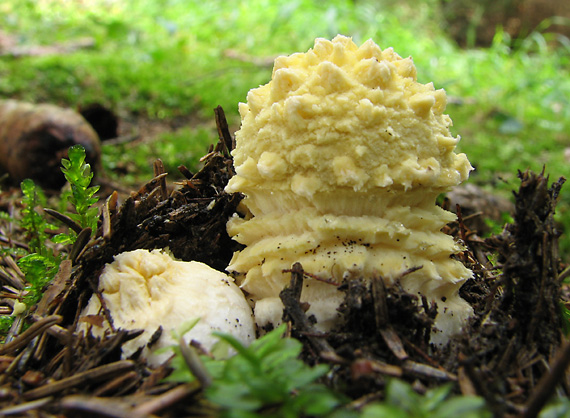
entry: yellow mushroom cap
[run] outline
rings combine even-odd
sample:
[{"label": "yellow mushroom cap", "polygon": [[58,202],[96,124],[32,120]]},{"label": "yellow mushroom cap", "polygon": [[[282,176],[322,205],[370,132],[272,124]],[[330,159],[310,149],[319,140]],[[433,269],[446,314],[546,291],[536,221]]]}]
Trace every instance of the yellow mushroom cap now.
[{"label": "yellow mushroom cap", "polygon": [[[331,40],[317,39],[309,52],[276,58],[271,82],[248,92],[247,104],[240,103],[242,126],[236,134],[236,147],[233,152],[236,174],[229,182],[226,191],[243,193],[245,206],[253,216],[246,219],[233,217],[228,224],[229,234],[247,247],[234,255],[227,269],[237,274],[238,282],[257,301],[256,320],[259,325],[275,321],[275,315],[268,319],[268,301],[276,298],[289,279],[282,271],[298,261],[311,274],[340,282],[348,273],[369,277],[380,274],[389,284],[409,268],[423,266],[420,270],[405,276],[401,282],[409,292],[426,296],[440,307],[437,324],[447,336],[457,332],[471,312],[469,305],[458,296],[458,289],[473,273],[449,256],[462,250],[453,238],[442,233],[441,228],[456,217],[435,205],[436,196],[467,179],[472,168],[465,154],[454,153],[459,138],[450,134],[451,119],[445,114],[446,96],[444,90],[435,90],[432,83],[417,83],[416,69],[411,58],[403,59],[390,48],[382,51],[371,39],[359,47],[349,38],[340,35]],[[326,328],[336,322],[336,309],[342,297],[331,286],[310,279],[301,298],[309,302],[318,321]]]},{"label": "yellow mushroom cap", "polygon": [[390,48],[382,51],[371,39],[358,48],[349,37],[338,36],[331,41],[318,38],[310,51],[276,59],[271,82],[248,92],[247,103],[239,105],[243,125],[236,135],[237,147],[233,154],[237,175],[230,182],[228,191],[240,191],[256,188],[290,191],[307,197],[318,191],[331,191],[341,188],[364,192],[386,187],[409,189],[419,187],[448,188],[466,179],[471,167],[465,155],[453,153],[459,139],[450,134],[451,119],[445,114],[446,96],[444,90],[435,90],[432,83],[424,84],[416,82],[416,70],[411,58],[403,59]]}]

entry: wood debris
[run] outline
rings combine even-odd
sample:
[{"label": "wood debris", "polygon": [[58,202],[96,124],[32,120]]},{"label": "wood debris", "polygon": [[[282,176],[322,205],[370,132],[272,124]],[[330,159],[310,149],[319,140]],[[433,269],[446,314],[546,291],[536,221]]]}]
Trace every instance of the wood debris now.
[{"label": "wood debris", "polygon": [[91,126],[80,114],[71,109],[67,109],[51,104],[35,104],[10,100],[0,100],[0,171],[9,175],[11,182],[17,184],[29,177],[44,188],[53,189],[60,189],[65,183],[65,179],[60,169],[62,158],[67,158],[67,150],[72,146],[78,144],[85,148],[86,160],[95,172],[99,168],[101,156],[100,140]]}]

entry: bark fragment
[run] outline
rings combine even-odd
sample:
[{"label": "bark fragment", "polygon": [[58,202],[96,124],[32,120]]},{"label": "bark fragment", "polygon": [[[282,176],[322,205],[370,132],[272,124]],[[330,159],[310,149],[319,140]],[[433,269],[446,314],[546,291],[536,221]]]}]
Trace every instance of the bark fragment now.
[{"label": "bark fragment", "polygon": [[96,133],[83,117],[71,109],[66,109],[50,104],[34,104],[10,100],[0,101],[0,170],[9,174],[11,181],[17,184],[29,177],[44,188],[53,189],[60,189],[65,183],[65,179],[60,169],[61,159],[67,157],[67,150],[72,146],[78,144],[85,148],[86,160],[91,166],[94,171],[99,170],[101,154],[100,142]]}]

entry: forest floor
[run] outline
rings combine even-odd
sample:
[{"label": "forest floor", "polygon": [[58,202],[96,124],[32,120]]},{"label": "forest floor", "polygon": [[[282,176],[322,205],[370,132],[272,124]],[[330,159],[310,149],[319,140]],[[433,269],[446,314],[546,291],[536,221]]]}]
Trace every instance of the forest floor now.
[{"label": "forest floor", "polygon": [[[314,331],[295,290],[307,279],[300,264],[291,269],[291,286],[281,294],[289,334],[303,343],[302,359],[309,365],[326,364],[331,371],[320,381],[351,401],[342,408],[355,412],[384,397],[388,379],[397,377],[410,383],[418,394],[448,382],[457,395],[480,396],[493,416],[536,416],[554,394],[566,396],[570,393],[570,375],[565,371],[570,360],[570,345],[564,338],[565,322],[561,310],[569,294],[562,283],[569,271],[558,255],[558,227],[553,216],[564,180],[550,181],[543,173],[519,172],[520,186],[516,193],[511,223],[497,234],[483,239],[469,222],[479,214],[458,213],[460,219],[444,229],[467,246],[458,257],[475,275],[460,292],[476,311],[466,330],[443,349],[428,344],[436,309],[397,286],[385,287],[382,277],[356,278],[342,285],[347,297],[342,309],[347,323],[340,329],[325,335]],[[74,244],[70,258],[61,264],[58,273],[28,317],[32,325],[0,346],[0,413],[12,416],[74,416],[78,413],[109,417],[177,417],[219,414],[220,410],[204,400],[204,380],[180,384],[163,380],[174,370],[172,364],[151,368],[141,356],[121,360],[121,345],[135,336],[136,332],[119,330],[101,341],[77,331],[80,312],[92,295],[103,267],[121,252],[137,249],[169,248],[177,259],[201,261],[223,271],[237,246],[226,233],[226,223],[242,198],[222,191],[234,171],[230,152],[233,140],[219,110],[216,119],[220,140],[205,158],[203,168],[195,174],[181,168],[182,178],[174,184],[167,181],[162,163],[154,163],[152,179],[137,190],[122,189],[121,197],[109,190],[102,200],[99,229],[93,238]],[[12,258],[5,256],[1,275],[16,287],[24,280]],[[4,242],[26,242],[15,224],[2,230]],[[137,129],[148,132],[172,127],[142,124]],[[15,206],[14,194],[4,193],[3,207]],[[258,411],[259,415],[275,413],[275,407]]]}]

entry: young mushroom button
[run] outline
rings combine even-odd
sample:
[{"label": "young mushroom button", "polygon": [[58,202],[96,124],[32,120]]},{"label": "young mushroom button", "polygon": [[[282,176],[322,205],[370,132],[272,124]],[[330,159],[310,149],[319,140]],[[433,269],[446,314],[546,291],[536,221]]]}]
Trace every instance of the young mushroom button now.
[{"label": "young mushroom button", "polygon": [[[116,329],[144,330],[140,336],[122,345],[122,358],[128,358],[141,349],[143,355],[151,365],[158,366],[172,356],[172,351],[158,349],[179,344],[173,335],[192,319],[200,318],[197,324],[183,336],[185,341],[196,340],[209,350],[218,339],[211,332],[217,331],[231,334],[243,344],[247,345],[255,339],[255,329],[251,309],[242,292],[234,283],[232,278],[201,263],[193,261],[187,262],[174,260],[169,254],[161,250],[146,250],[140,249],[116,255],[114,262],[106,265],[99,279],[99,291]],[[101,303],[98,296],[94,294],[81,316],[102,315]],[[93,326],[89,329],[94,336],[101,336],[110,329],[110,324],[105,320],[102,326]],[[158,341],[152,343],[153,334],[162,326],[162,333]],[[83,323],[81,328],[86,329],[87,325]]]},{"label": "young mushroom button", "polygon": [[[349,38],[337,35],[332,41],[317,39],[312,50],[275,59],[272,81],[248,92],[246,104],[240,102],[241,128],[236,134],[236,147],[233,153],[236,173],[225,190],[244,193],[244,205],[249,212],[245,217],[233,216],[228,224],[229,234],[246,248],[234,254],[228,267],[240,285],[255,300],[255,321],[261,326],[280,322],[282,306],[278,294],[288,284],[290,276],[282,271],[298,261],[310,275],[341,282],[347,274],[370,278],[380,274],[389,285],[407,269],[422,266],[419,270],[403,277],[401,283],[408,292],[424,296],[438,305],[437,332],[432,333],[432,342],[442,344],[459,331],[472,312],[471,306],[457,294],[460,287],[473,273],[450,256],[463,250],[453,238],[441,232],[441,228],[456,217],[434,204],[438,195],[467,179],[472,168],[466,156],[453,152],[459,139],[450,134],[451,119],[445,114],[446,96],[444,90],[435,90],[432,83],[423,84],[416,82],[416,69],[411,58],[403,59],[390,48],[381,50],[371,39],[359,47]],[[300,299],[311,304],[307,314],[315,315],[319,329],[330,329],[339,323],[337,309],[343,295],[329,284],[308,277]]]}]

